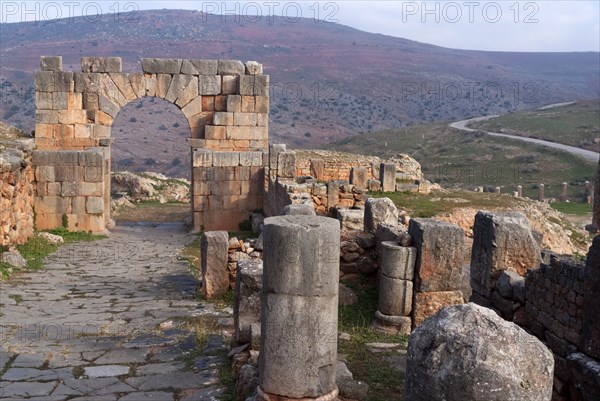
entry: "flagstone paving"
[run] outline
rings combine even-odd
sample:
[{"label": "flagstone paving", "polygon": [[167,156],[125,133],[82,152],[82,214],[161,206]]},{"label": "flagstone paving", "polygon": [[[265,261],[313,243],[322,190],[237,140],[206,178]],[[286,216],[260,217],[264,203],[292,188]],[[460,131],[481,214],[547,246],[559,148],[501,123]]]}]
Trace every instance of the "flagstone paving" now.
[{"label": "flagstone paving", "polygon": [[115,227],[109,238],[93,242],[67,245],[48,257],[43,270],[22,273],[0,284],[0,400],[143,401],[217,401],[225,389],[219,382],[219,368],[226,363],[227,335],[231,322],[231,309],[219,310],[195,297],[196,281],[187,266],[187,261],[178,260],[179,250],[193,239],[182,224],[146,224]]}]

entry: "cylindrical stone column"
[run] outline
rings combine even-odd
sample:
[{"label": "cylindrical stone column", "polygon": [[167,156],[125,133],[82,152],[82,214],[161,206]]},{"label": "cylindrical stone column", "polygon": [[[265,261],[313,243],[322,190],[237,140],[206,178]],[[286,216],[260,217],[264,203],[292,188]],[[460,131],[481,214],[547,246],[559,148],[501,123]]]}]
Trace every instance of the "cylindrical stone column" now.
[{"label": "cylindrical stone column", "polygon": [[568,184],[569,183],[563,182],[561,186],[561,193],[559,197],[560,200],[564,202],[565,201],[567,200],[567,196]]},{"label": "cylindrical stone column", "polygon": [[588,181],[585,182],[584,197],[584,202],[590,204],[592,203],[592,186],[590,182]]},{"label": "cylindrical stone column", "polygon": [[521,185],[518,185],[517,188],[517,195],[518,197],[522,197],[523,195],[523,189]]},{"label": "cylindrical stone column", "polygon": [[383,241],[381,245],[381,257],[379,297],[378,306],[373,327],[380,331],[409,335],[411,330],[411,318],[413,291],[413,280],[417,251],[415,247],[403,247],[393,241]]},{"label": "cylindrical stone column", "polygon": [[496,187],[495,190],[495,194],[501,194],[501,189],[500,187]]},{"label": "cylindrical stone column", "polygon": [[263,291],[261,333],[261,352],[259,360],[259,378],[258,399],[264,401],[279,400],[283,397],[292,400],[302,399],[335,400],[339,391],[336,384],[340,229],[338,220],[323,217],[286,215],[265,219],[263,228],[264,248]]},{"label": "cylindrical stone column", "polygon": [[545,193],[544,195],[545,190],[545,186],[543,183],[539,185],[539,189],[538,200],[543,202],[545,199]]}]

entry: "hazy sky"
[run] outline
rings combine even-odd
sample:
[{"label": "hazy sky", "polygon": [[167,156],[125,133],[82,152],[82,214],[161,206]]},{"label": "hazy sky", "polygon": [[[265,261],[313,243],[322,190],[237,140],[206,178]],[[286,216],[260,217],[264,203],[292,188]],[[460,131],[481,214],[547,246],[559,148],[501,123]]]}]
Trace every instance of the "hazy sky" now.
[{"label": "hazy sky", "polygon": [[[515,51],[600,51],[600,0],[486,1],[269,1],[133,1],[7,1],[1,0],[1,22],[32,21],[59,17],[101,15],[106,17],[118,11],[128,11],[154,9],[191,9],[218,14],[241,14],[246,22],[250,22],[256,18],[268,18],[273,15],[286,17],[292,24],[297,16],[339,23],[369,32],[385,34],[448,47],[465,49]],[[233,17],[229,16],[227,22],[234,23]]]}]

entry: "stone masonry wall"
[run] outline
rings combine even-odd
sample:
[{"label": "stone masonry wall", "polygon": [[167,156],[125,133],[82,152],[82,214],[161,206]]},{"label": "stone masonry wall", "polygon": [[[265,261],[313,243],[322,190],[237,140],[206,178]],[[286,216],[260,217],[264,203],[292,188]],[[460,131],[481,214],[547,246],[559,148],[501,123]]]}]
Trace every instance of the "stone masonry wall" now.
[{"label": "stone masonry wall", "polygon": [[250,212],[256,209],[262,209],[264,198],[264,163],[268,158],[261,152],[218,152],[207,150],[194,150],[193,157],[193,174],[192,199],[194,218],[194,227],[195,231],[220,229],[231,230],[237,230],[240,222],[249,218]]},{"label": "stone masonry wall", "polygon": [[108,174],[107,148],[94,148],[89,150],[51,151],[37,150],[33,152],[33,162],[35,166],[36,196],[34,202],[34,208],[36,215],[36,228],[40,230],[52,229],[65,225],[70,231],[85,231],[100,232],[106,229],[109,216],[106,213],[105,203],[111,201],[105,197],[109,195],[105,187]]},{"label": "stone masonry wall", "polygon": [[28,145],[24,147],[17,143],[15,147],[0,149],[0,246],[4,246],[25,243],[29,237],[33,236],[33,220],[34,172],[31,166],[31,149]]}]

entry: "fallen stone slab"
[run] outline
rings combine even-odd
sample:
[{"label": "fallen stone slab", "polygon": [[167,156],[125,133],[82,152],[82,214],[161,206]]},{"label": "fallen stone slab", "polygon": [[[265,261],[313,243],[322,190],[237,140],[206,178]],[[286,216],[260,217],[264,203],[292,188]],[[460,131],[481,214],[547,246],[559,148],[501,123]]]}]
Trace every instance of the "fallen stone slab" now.
[{"label": "fallen stone slab", "polygon": [[129,372],[129,367],[120,365],[104,365],[102,366],[92,366],[84,368],[84,374],[90,378],[111,377],[115,377],[128,374]]}]

